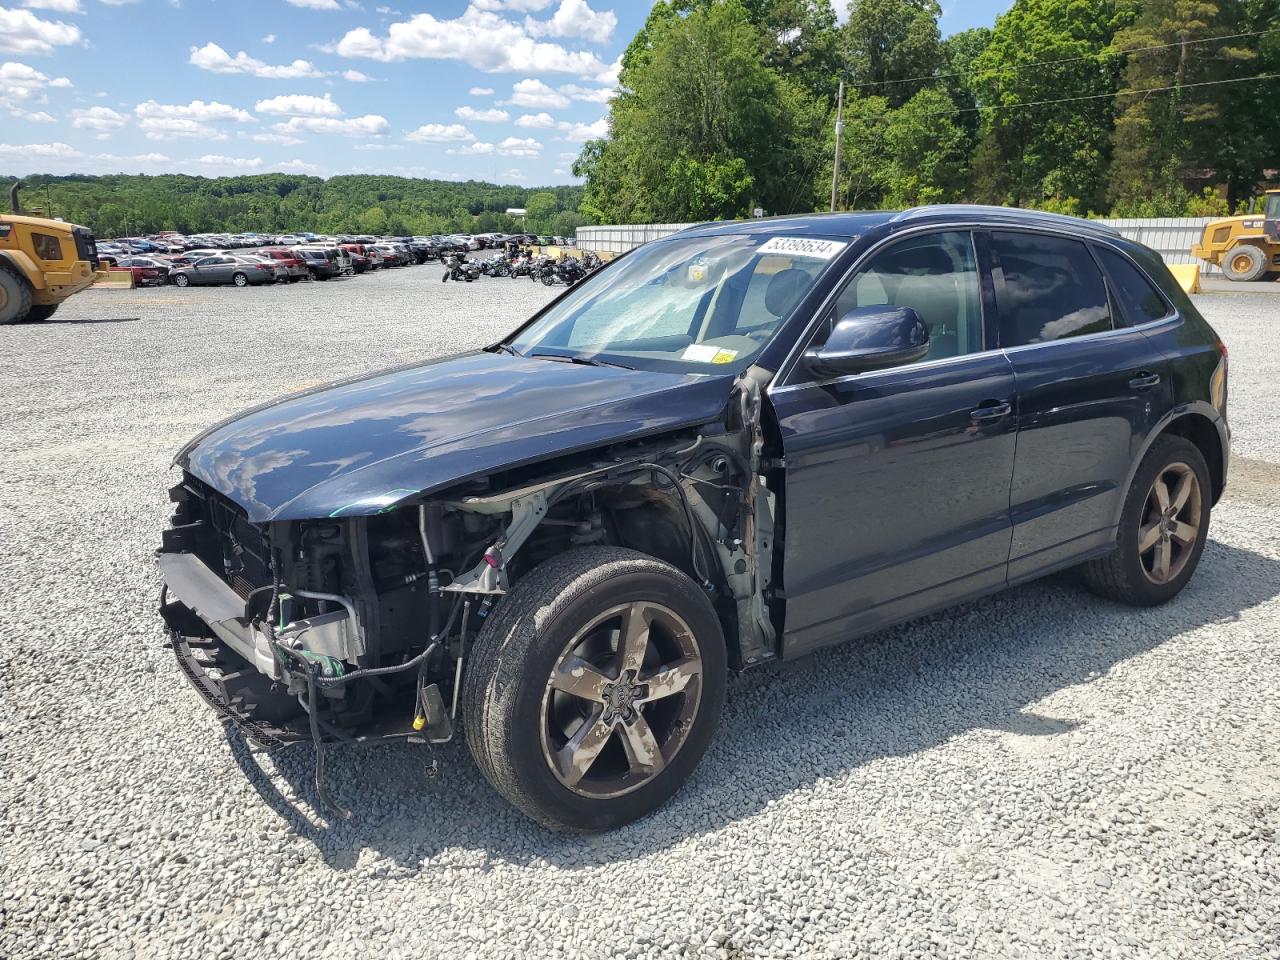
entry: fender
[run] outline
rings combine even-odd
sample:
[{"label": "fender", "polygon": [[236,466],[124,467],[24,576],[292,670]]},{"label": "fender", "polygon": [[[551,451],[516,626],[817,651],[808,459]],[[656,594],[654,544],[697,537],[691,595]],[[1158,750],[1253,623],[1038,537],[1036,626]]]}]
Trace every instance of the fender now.
[{"label": "fender", "polygon": [[36,290],[45,290],[44,272],[35,263],[30,256],[21,250],[0,250],[0,260],[12,265],[14,271]]},{"label": "fender", "polygon": [[[1139,466],[1152,446],[1158,438],[1166,433],[1175,421],[1191,415],[1199,415],[1210,421],[1215,427],[1221,452],[1223,468],[1222,483],[1225,488],[1230,445],[1230,435],[1225,421],[1219,412],[1208,402],[1199,400],[1176,405],[1156,424],[1148,434],[1138,454],[1134,457],[1125,480],[1124,491],[1130,489]],[[1127,495],[1121,502],[1114,519],[1114,525],[1118,528]]]}]

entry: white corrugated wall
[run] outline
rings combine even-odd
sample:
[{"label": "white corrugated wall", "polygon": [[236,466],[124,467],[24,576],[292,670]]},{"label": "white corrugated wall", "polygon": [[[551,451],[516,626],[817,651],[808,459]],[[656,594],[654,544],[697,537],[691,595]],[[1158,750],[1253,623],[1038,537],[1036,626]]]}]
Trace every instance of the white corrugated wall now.
[{"label": "white corrugated wall", "polygon": [[[1168,264],[1200,263],[1190,253],[1191,245],[1198,241],[1211,218],[1158,218],[1154,219],[1113,219],[1099,221],[1115,228],[1125,236],[1142,243],[1158,251]],[[581,227],[577,229],[578,246],[586,249],[621,253],[647,242],[664,237],[686,228],[690,224],[650,224],[646,225],[614,225]],[[1221,270],[1200,262],[1205,274],[1218,274]]]}]

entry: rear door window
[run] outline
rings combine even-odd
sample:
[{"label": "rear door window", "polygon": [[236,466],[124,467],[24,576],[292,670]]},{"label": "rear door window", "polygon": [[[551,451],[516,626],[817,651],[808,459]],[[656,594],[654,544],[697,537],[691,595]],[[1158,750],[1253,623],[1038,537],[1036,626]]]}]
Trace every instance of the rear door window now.
[{"label": "rear door window", "polygon": [[1113,326],[1103,276],[1085,244],[1079,241],[1060,237],[1017,232],[993,232],[992,246],[1004,279],[1003,285],[997,285],[997,303],[1000,317],[1001,347],[1010,347],[1042,343],[1110,330]]},{"label": "rear door window", "polygon": [[1097,251],[1110,280],[1114,295],[1125,325],[1136,325],[1163,319],[1171,312],[1166,301],[1142,272],[1123,255],[1109,248],[1098,246]]}]

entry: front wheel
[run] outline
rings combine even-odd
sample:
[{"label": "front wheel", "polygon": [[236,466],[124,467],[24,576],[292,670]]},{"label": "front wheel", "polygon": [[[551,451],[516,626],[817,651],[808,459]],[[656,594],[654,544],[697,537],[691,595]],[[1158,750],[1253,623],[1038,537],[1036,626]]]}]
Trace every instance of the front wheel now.
[{"label": "front wheel", "polygon": [[1262,248],[1250,245],[1241,245],[1229,251],[1224,258],[1222,265],[1223,270],[1228,279],[1239,282],[1251,282],[1263,279],[1269,268],[1268,259]]},{"label": "front wheel", "polygon": [[173,283],[180,288],[185,288],[189,286],[190,280],[186,274],[176,274],[173,279]]},{"label": "front wheel", "polygon": [[718,722],[725,692],[726,652],[720,624],[708,598],[687,575],[666,563],[628,549],[597,547],[572,551],[542,564],[517,582],[477,635],[462,693],[467,741],[482,773],[505,798],[534,820],[558,830],[589,831],[612,828],[651,813],[675,793],[696,767]]},{"label": "front wheel", "polygon": [[1138,468],[1124,506],[1114,552],[1084,565],[1085,580],[1091,589],[1102,596],[1134,606],[1153,606],[1169,601],[1181,591],[1193,576],[1206,542],[1211,508],[1211,479],[1202,453],[1192,442],[1179,436],[1163,436],[1156,440]]}]

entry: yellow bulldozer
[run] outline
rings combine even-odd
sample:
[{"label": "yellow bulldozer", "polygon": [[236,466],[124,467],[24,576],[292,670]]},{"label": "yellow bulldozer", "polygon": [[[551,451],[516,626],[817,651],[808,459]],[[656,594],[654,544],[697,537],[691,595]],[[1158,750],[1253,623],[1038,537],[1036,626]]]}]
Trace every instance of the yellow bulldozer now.
[{"label": "yellow bulldozer", "polygon": [[1192,247],[1192,255],[1222,269],[1227,279],[1243,282],[1261,280],[1280,272],[1280,190],[1269,190],[1264,194],[1261,212],[1215,220],[1207,224],[1200,242]]},{"label": "yellow bulldozer", "polygon": [[15,181],[10,188],[11,214],[0,213],[0,324],[6,324],[45,320],[52,316],[62,302],[90,285],[106,272],[100,272],[95,240],[90,229],[45,217],[24,215],[19,198],[20,181]]}]

